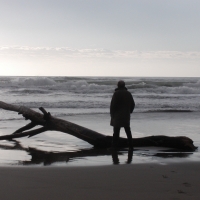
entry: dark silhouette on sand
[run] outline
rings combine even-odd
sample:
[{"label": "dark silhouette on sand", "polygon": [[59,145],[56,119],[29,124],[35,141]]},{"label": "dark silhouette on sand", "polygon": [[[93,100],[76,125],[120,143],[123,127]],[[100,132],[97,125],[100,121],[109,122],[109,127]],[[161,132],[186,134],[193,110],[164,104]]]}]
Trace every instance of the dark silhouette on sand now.
[{"label": "dark silhouette on sand", "polygon": [[133,98],[131,94],[127,89],[125,86],[125,82],[121,80],[120,80],[117,85],[118,86],[115,90],[114,94],[113,94],[110,106],[111,123],[110,123],[113,128],[113,135],[112,148],[117,148],[118,146],[119,136],[121,127],[124,127],[128,140],[128,144],[129,148],[133,148],[132,137],[132,135],[130,127],[130,115],[133,111],[135,107],[135,103]]}]

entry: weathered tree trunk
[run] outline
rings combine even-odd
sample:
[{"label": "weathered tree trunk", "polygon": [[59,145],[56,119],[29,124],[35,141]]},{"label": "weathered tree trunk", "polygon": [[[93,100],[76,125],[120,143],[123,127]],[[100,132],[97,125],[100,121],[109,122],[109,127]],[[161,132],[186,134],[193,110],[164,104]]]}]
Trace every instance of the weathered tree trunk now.
[{"label": "weathered tree trunk", "polygon": [[[25,137],[26,136],[31,137],[37,134],[41,133],[45,131],[59,131],[70,134],[91,144],[95,147],[102,148],[110,147],[112,142],[112,136],[107,136],[102,134],[86,128],[70,122],[51,116],[51,114],[46,112],[44,108],[39,108],[43,114],[41,114],[33,110],[23,106],[18,106],[10,104],[0,101],[0,108],[7,110],[18,112],[20,114],[22,114],[25,119],[32,121],[29,124],[19,129],[10,135],[6,135],[0,136],[0,140],[11,140],[15,138]],[[135,147],[144,146],[153,146],[170,147],[190,151],[194,151],[197,147],[193,146],[193,141],[187,137],[178,137],[156,136],[149,136],[151,137],[137,138],[133,138],[133,144]],[[119,147],[128,147],[127,138],[119,138]],[[42,127],[30,131],[26,131],[38,125],[42,126]]]}]

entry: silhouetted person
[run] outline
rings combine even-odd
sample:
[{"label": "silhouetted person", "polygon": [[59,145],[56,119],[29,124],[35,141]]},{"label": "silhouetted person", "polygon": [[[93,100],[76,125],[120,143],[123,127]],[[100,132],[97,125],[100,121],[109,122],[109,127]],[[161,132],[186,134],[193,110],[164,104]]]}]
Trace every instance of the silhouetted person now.
[{"label": "silhouetted person", "polygon": [[115,90],[114,94],[113,94],[110,106],[111,123],[110,123],[113,128],[114,133],[113,134],[112,148],[117,148],[118,144],[118,141],[121,127],[124,127],[128,140],[129,146],[129,148],[133,148],[132,141],[132,136],[130,128],[130,115],[133,111],[135,106],[135,103],[133,98],[131,94],[127,89],[125,86],[125,82],[121,80],[120,80],[117,85],[118,86]]}]

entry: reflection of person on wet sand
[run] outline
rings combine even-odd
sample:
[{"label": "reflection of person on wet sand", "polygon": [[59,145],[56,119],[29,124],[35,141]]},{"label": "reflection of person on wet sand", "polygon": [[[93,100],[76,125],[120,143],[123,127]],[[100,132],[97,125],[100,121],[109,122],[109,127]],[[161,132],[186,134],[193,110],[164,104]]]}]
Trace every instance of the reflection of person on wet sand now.
[{"label": "reflection of person on wet sand", "polygon": [[[112,153],[113,164],[118,165],[116,164],[120,164],[120,162],[118,156],[118,152],[115,150],[113,150]],[[127,164],[131,164],[133,155],[133,153],[132,149],[129,149],[128,153],[128,157],[126,162]]]},{"label": "reflection of person on wet sand", "polygon": [[131,94],[127,89],[125,86],[125,82],[121,80],[118,83],[118,88],[116,88],[111,101],[110,108],[111,122],[111,126],[113,126],[113,131],[114,131],[113,135],[112,148],[117,148],[118,144],[119,136],[121,127],[124,127],[128,140],[129,148],[133,148],[132,140],[132,136],[130,128],[130,115],[133,111],[135,106],[135,103],[133,98]]}]

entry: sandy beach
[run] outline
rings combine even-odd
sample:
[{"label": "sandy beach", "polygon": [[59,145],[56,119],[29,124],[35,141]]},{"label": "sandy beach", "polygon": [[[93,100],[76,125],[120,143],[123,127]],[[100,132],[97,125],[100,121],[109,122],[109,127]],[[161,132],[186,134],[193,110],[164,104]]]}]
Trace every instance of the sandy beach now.
[{"label": "sandy beach", "polygon": [[30,199],[28,200],[45,199],[52,200],[57,199],[61,200],[68,199],[78,200],[85,199],[116,199],[114,200],[123,199],[153,199],[151,200],[170,199],[177,200],[192,199],[196,200],[199,199],[200,192],[199,188],[200,184],[199,176],[200,172],[200,162],[191,162],[178,164],[172,163],[166,165],[154,164],[141,164],[119,165],[92,167],[0,167],[0,198],[5,200],[18,199]]}]

